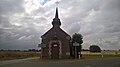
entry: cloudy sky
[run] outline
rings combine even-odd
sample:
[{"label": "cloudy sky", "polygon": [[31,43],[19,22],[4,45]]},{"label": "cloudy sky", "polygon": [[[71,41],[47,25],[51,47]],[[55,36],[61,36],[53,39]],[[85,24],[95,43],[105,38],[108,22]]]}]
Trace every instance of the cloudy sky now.
[{"label": "cloudy sky", "polygon": [[[80,33],[83,35],[83,39],[84,43],[82,44],[83,46],[83,48],[89,48],[90,45],[95,44],[99,45],[101,48],[102,49],[112,49],[110,50],[116,49],[120,49],[120,0],[58,0],[56,1],[59,1],[59,16],[61,20],[62,23],[61,28],[71,35],[75,33]],[[41,37],[40,36],[50,29],[52,26],[52,24],[51,23],[54,17],[55,11],[55,4],[56,0],[5,0],[0,0],[0,49],[31,49],[33,48],[38,49],[37,44],[41,42],[40,41]]]}]

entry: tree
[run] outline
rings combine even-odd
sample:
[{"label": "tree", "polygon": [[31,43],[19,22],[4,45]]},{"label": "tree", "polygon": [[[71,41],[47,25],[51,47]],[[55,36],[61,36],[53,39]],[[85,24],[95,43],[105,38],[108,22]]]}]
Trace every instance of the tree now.
[{"label": "tree", "polygon": [[[82,57],[81,53],[82,45],[81,44],[83,43],[83,39],[82,41],[83,37],[81,34],[77,33],[75,33],[74,35],[73,33],[72,40],[72,44],[76,42],[80,44],[78,47],[77,45],[77,51],[76,49],[77,53],[77,57],[78,59],[79,55],[78,53],[80,52],[80,57]],[[73,54],[75,57],[75,49],[76,47],[72,45],[73,49]]]},{"label": "tree", "polygon": [[74,35],[73,33],[72,39],[72,43],[78,42],[76,43],[82,44],[83,42],[82,38],[83,40],[83,36],[81,34],[77,33],[75,33]]},{"label": "tree", "polygon": [[101,50],[99,46],[95,45],[91,45],[89,48],[90,52],[101,52]]}]

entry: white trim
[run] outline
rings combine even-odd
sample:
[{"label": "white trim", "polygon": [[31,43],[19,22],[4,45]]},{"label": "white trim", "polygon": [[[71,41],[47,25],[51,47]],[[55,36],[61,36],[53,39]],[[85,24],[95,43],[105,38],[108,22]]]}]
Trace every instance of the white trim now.
[{"label": "white trim", "polygon": [[51,50],[51,46],[52,48],[51,44],[54,43],[58,43],[60,48],[59,49],[59,59],[60,59],[62,54],[61,41],[59,40],[51,40],[49,43],[49,58],[51,58],[51,53],[52,55]]},{"label": "white trim", "polygon": [[58,47],[60,47],[59,52],[59,59],[61,59],[62,51],[62,46],[61,48],[62,44],[61,46],[61,41],[59,41],[60,46]]},{"label": "white trim", "polygon": [[51,41],[49,44],[49,58],[51,58]]}]

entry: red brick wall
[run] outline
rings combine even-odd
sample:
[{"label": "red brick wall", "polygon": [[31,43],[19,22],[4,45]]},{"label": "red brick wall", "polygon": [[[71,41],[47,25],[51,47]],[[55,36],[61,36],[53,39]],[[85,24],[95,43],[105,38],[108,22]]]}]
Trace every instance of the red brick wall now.
[{"label": "red brick wall", "polygon": [[46,47],[42,49],[42,54],[43,58],[49,58],[49,43],[55,35],[57,36],[58,40],[59,40],[63,43],[61,45],[62,51],[62,58],[69,58],[69,56],[65,54],[67,53],[65,52],[70,52],[69,40],[66,38],[68,35],[64,33],[61,29],[57,28],[52,28],[50,31],[45,34],[42,38],[42,43],[46,44]]}]

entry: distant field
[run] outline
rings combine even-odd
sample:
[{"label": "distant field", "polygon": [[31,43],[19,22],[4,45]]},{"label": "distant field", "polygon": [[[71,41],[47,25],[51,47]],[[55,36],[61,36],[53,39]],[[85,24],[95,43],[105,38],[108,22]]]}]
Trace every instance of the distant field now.
[{"label": "distant field", "polygon": [[[32,57],[41,57],[41,52],[31,52],[33,51],[29,52],[15,51],[0,51],[0,61],[3,60],[7,60],[18,59]],[[85,59],[90,59],[103,58],[110,58],[113,57],[111,58],[116,57],[120,57],[120,51],[103,51],[100,53],[92,53],[88,51],[82,51],[81,54],[82,54],[82,58]]]},{"label": "distant field", "polygon": [[120,54],[120,51],[112,50],[108,50],[110,51],[102,51],[101,53],[97,52],[99,53],[94,53],[87,51],[83,51],[80,53],[85,54],[110,54],[108,55],[112,54],[113,55]]},{"label": "distant field", "polygon": [[114,50],[110,51],[103,51],[100,53],[92,53],[88,51],[83,51],[81,52],[82,56],[82,58],[87,59],[91,59],[95,58],[93,59],[100,58],[107,58],[120,57],[120,51],[117,51]]},{"label": "distant field", "polygon": [[18,59],[32,57],[40,57],[41,53],[39,52],[29,52],[15,51],[0,51],[0,60],[7,60]]}]

